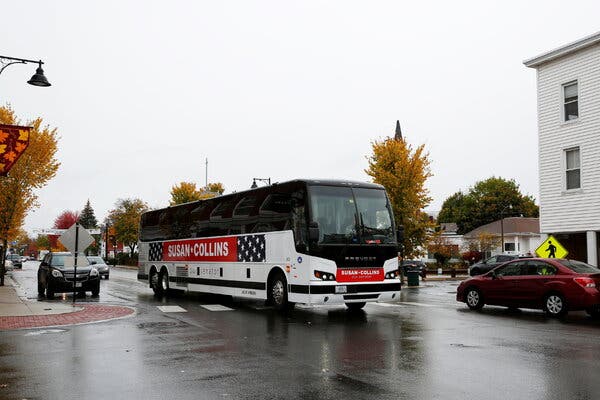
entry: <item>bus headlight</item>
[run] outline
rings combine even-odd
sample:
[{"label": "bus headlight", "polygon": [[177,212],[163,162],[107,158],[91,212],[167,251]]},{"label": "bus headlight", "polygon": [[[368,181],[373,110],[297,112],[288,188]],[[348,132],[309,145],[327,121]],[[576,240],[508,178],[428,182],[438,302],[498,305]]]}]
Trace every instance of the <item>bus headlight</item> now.
[{"label": "bus headlight", "polygon": [[316,270],[314,272],[314,276],[318,279],[320,279],[326,281],[335,281],[335,275],[331,273],[324,272]]},{"label": "bus headlight", "polygon": [[398,277],[399,276],[399,272],[398,270],[394,270],[387,273],[386,272],[385,279],[393,279]]}]

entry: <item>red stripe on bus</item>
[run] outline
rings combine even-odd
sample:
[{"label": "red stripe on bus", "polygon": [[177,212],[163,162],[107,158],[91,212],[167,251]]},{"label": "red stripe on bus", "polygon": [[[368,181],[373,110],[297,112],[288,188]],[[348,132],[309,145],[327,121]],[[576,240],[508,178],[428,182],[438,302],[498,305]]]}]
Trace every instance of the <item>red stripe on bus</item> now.
[{"label": "red stripe on bus", "polygon": [[186,240],[163,242],[163,261],[200,261],[223,262],[238,262],[237,249],[237,237],[225,237],[223,238],[197,239],[193,240]]}]

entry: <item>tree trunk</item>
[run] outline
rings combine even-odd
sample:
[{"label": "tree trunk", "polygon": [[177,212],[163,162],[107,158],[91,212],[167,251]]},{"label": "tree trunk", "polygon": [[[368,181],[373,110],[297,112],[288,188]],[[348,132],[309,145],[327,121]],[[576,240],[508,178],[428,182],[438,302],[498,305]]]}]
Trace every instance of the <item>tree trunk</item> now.
[{"label": "tree trunk", "polygon": [[0,286],[4,286],[5,270],[6,248],[7,250],[7,239],[2,239],[1,242],[0,264]]}]

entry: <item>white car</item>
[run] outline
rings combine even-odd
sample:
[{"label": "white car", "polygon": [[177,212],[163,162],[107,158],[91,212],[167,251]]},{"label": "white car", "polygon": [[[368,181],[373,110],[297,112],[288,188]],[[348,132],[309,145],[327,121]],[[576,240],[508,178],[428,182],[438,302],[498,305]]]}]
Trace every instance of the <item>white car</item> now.
[{"label": "white car", "polygon": [[6,259],[5,262],[5,271],[12,271],[14,268],[13,264],[11,260]]}]

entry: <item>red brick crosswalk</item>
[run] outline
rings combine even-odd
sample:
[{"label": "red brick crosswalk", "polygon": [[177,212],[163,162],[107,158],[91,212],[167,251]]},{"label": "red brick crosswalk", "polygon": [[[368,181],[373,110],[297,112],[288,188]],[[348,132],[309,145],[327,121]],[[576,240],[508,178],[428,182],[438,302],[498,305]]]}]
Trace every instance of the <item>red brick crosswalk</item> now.
[{"label": "red brick crosswalk", "polygon": [[69,325],[87,323],[107,320],[124,317],[132,314],[136,311],[130,307],[107,305],[85,304],[77,304],[84,309],[74,312],[61,314],[22,316],[12,316],[0,317],[0,330],[10,330],[32,328]]}]

